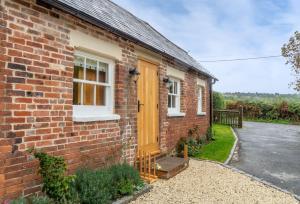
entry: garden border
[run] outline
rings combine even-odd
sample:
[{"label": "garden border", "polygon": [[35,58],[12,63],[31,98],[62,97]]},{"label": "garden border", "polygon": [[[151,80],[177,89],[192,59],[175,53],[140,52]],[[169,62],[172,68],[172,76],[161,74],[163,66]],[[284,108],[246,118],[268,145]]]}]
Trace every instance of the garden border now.
[{"label": "garden border", "polygon": [[153,187],[153,186],[146,183],[145,182],[145,186],[140,190],[135,192],[131,195],[127,196],[125,196],[113,202],[112,204],[128,204],[130,202],[135,200],[140,196],[144,194],[149,192]]},{"label": "garden border", "polygon": [[237,147],[239,140],[239,139],[236,133],[232,127],[230,127],[231,130],[235,138],[235,141],[232,148],[231,147],[231,151],[229,155],[224,163],[226,165],[228,165],[232,158]]}]

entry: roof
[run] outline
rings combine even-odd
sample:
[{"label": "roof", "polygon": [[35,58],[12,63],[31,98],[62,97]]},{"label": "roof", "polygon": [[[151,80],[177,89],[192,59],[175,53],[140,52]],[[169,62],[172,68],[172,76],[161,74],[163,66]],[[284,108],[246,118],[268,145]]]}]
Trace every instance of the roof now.
[{"label": "roof", "polygon": [[40,0],[40,1],[71,13],[84,20],[102,27],[125,37],[126,38],[140,44],[145,47],[156,51],[162,54],[176,59],[183,64],[210,77],[215,78],[211,73],[202,66],[184,50],[173,43],[161,34],[146,22],[138,18],[126,10],[109,0],[55,0],[57,1],[49,0]]}]

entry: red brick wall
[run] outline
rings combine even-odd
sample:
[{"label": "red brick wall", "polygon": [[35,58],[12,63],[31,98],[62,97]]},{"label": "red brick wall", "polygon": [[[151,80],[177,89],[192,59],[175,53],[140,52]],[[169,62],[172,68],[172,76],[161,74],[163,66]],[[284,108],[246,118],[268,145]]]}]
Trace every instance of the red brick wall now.
[{"label": "red brick wall", "polygon": [[[94,168],[99,167],[122,160],[132,162],[135,156],[135,150],[137,142],[137,129],[136,124],[137,100],[136,85],[128,74],[128,69],[137,66],[137,57],[134,44],[113,34],[89,24],[55,9],[51,10],[35,5],[33,0],[0,0],[0,38],[1,42],[0,53],[0,153],[0,203],[5,198],[31,194],[40,191],[40,179],[37,174],[38,162],[24,151],[29,148],[34,146],[54,155],[64,156],[70,173],[80,166],[87,165]],[[122,59],[116,62],[115,89],[115,110],[122,118],[117,121],[105,121],[80,123],[72,121],[72,93],[73,59],[74,49],[69,43],[71,30],[78,30],[94,37],[104,39],[119,46],[122,51]],[[174,146],[176,139],[184,135],[193,124],[200,124],[204,133],[208,125],[209,115],[203,116],[196,116],[195,94],[196,82],[196,73],[188,71],[184,82],[182,107],[186,110],[186,116],[181,118],[167,118],[167,87],[162,80],[166,73],[166,64],[171,62],[165,60],[160,66],[160,144],[163,152],[170,151]]]}]

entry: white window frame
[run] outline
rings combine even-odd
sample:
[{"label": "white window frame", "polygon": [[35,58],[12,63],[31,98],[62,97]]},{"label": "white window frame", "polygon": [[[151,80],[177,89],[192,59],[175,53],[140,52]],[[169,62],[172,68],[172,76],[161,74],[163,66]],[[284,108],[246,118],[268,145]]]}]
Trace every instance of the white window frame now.
[{"label": "white window frame", "polygon": [[[73,78],[73,82],[77,82],[81,83],[99,85],[107,87],[105,93],[105,105],[101,106],[93,105],[73,105],[73,120],[80,122],[94,121],[109,120],[116,120],[120,119],[120,115],[113,114],[114,110],[114,84],[115,64],[113,60],[112,60],[81,51],[75,51],[75,56],[85,57],[84,72],[84,79],[79,79]],[[88,58],[97,61],[97,67],[96,82],[85,80],[86,74],[86,59]],[[98,75],[99,68],[99,64],[98,62],[102,62],[108,64],[108,83],[98,82],[99,73]],[[81,87],[81,102],[83,102],[83,84]],[[94,89],[94,104],[96,104],[96,89]]]},{"label": "white window frame", "polygon": [[[198,88],[197,99],[198,103],[197,108],[197,114],[200,115],[206,115],[206,112],[202,109],[204,109],[203,104],[203,96],[204,98],[205,96],[205,87],[204,87],[200,85],[198,85],[197,88]],[[203,95],[204,92],[204,96]]]},{"label": "white window frame", "polygon": [[171,77],[169,77],[170,83],[169,81],[169,85],[170,87],[172,83],[173,85],[173,90],[174,88],[174,82],[178,83],[177,84],[177,92],[176,94],[172,93],[169,92],[169,86],[168,89],[168,96],[167,101],[170,95],[171,96],[175,96],[175,107],[168,107],[168,116],[172,117],[173,116],[185,116],[185,113],[181,113],[180,111],[181,101],[181,81],[178,79]]}]

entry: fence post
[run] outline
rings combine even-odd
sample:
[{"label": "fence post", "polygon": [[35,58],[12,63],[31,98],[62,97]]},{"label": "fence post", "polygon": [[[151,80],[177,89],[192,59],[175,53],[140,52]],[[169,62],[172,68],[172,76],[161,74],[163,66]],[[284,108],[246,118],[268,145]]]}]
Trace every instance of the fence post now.
[{"label": "fence post", "polygon": [[239,128],[242,128],[243,124],[243,106],[240,106],[239,111],[239,126],[238,124]]}]

